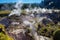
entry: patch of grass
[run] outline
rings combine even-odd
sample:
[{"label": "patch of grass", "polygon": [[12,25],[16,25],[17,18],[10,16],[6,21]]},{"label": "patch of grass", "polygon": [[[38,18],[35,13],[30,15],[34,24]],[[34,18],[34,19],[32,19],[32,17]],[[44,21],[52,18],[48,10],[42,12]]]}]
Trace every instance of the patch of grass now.
[{"label": "patch of grass", "polygon": [[0,11],[0,14],[8,14],[12,11],[6,10],[2,11]]}]

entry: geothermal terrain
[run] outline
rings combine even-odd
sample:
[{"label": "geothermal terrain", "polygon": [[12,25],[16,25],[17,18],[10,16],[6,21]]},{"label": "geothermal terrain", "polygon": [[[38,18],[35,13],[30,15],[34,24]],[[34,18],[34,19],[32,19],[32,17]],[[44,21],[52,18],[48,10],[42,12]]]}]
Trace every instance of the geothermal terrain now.
[{"label": "geothermal terrain", "polygon": [[[60,10],[59,7],[58,8],[55,8],[55,7],[58,7],[54,5],[54,6],[50,7],[51,3],[53,3],[53,2],[49,3],[49,5],[48,4],[46,4],[46,0],[45,3],[46,5],[48,5],[48,6],[40,5],[43,4],[43,2],[41,4],[35,3],[33,4],[12,3],[12,4],[0,4],[0,8],[1,10],[0,10],[0,22],[2,22],[3,21],[3,23],[6,23],[5,25],[7,26],[5,27],[5,31],[7,34],[8,35],[13,38],[14,40],[60,40],[59,36],[60,36]],[[49,6],[50,8],[48,8]],[[50,2],[50,1],[49,2]],[[56,4],[57,5],[57,4]],[[44,6],[44,7],[43,6]],[[55,6],[55,7],[54,6]],[[45,8],[46,7],[46,8]]]}]

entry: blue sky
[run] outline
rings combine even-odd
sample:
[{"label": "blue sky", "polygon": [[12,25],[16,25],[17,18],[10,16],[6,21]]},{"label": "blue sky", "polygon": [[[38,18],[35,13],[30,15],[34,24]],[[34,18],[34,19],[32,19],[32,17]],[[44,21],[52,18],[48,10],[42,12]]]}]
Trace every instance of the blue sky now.
[{"label": "blue sky", "polygon": [[0,3],[12,3],[21,1],[23,3],[39,3],[44,0],[0,0]]}]

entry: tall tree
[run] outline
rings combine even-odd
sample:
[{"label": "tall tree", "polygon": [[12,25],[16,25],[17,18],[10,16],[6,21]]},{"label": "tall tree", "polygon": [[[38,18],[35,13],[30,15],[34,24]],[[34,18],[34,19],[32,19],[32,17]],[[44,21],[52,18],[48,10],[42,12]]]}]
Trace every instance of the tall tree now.
[{"label": "tall tree", "polygon": [[50,9],[48,8],[60,9],[60,5],[58,4],[60,4],[60,0],[44,0],[43,4],[44,2],[44,6],[42,7],[47,8]]}]

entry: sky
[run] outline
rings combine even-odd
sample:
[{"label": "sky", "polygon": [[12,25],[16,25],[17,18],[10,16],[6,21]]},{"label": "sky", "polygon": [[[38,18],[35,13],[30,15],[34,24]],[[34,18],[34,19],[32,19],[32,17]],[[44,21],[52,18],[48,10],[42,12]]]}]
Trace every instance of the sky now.
[{"label": "sky", "polygon": [[42,3],[40,2],[44,0],[0,0],[0,3],[10,3],[19,2],[19,1],[23,3]]}]

